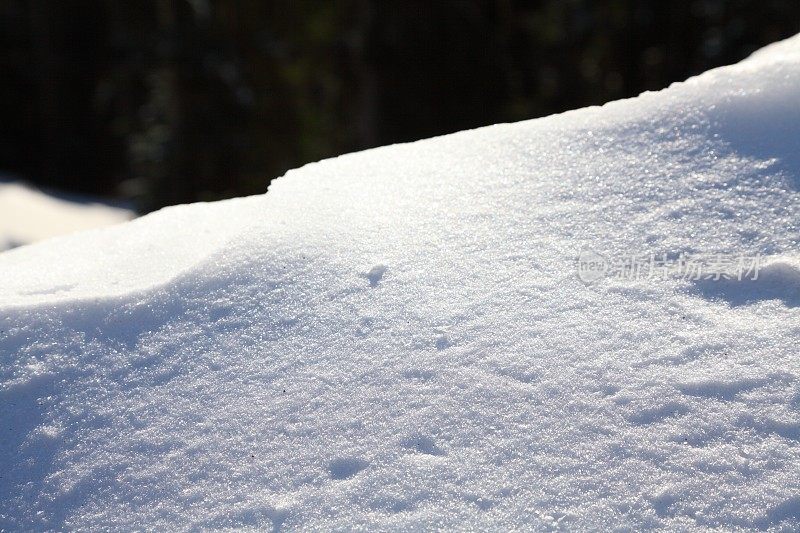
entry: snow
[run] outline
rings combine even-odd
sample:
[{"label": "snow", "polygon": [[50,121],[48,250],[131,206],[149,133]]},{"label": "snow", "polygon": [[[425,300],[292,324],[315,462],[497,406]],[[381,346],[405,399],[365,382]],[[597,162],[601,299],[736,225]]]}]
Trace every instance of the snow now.
[{"label": "snow", "polygon": [[[536,529],[738,529],[793,530],[800,527],[800,263],[797,252],[800,218],[800,36],[768,48],[736,66],[717,69],[657,93],[555,116],[357,153],[306,166],[274,181],[265,196],[171,208],[123,225],[66,237],[0,254],[0,473],[0,527],[11,529],[411,529],[415,528]],[[643,279],[605,277],[586,284],[578,278],[577,258],[584,249],[609,259],[631,254],[720,254],[729,257],[765,256],[759,279],[687,280],[673,275]]]},{"label": "snow", "polygon": [[111,206],[95,201],[76,197],[64,198],[43,192],[22,183],[9,180],[0,180],[0,251],[52,237],[89,229],[107,226],[127,221],[133,218],[133,212],[127,209]]}]

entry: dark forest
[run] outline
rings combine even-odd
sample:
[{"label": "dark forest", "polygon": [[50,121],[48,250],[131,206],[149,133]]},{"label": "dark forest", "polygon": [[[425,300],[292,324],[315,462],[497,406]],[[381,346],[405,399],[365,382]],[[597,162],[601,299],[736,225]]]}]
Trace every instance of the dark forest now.
[{"label": "dark forest", "polygon": [[225,0],[3,0],[0,4],[0,119],[0,170],[45,187],[124,200],[143,212],[178,203],[217,199],[264,192],[270,179],[305,163],[364,148],[418,139],[496,123],[528,119],[660,89],[710,68],[736,62],[763,45],[800,32],[800,2],[793,0],[729,1],[581,0],[528,2],[507,0],[339,2]]}]

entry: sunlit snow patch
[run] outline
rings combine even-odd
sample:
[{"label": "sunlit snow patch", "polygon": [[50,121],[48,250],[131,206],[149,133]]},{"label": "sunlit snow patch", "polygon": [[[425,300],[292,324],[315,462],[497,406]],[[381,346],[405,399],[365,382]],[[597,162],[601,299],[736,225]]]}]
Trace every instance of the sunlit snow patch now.
[{"label": "sunlit snow patch", "polygon": [[[733,530],[800,528],[800,383],[798,286],[800,37],[764,50],[740,65],[718,69],[656,93],[565,114],[356,153],[306,166],[274,181],[265,196],[171,208],[123,225],[0,253],[0,499],[0,530],[340,529]],[[597,261],[634,254],[764,256],[764,269],[752,285],[736,280],[687,280],[677,276],[598,276],[582,281],[576,264],[582,250],[593,250]]]}]

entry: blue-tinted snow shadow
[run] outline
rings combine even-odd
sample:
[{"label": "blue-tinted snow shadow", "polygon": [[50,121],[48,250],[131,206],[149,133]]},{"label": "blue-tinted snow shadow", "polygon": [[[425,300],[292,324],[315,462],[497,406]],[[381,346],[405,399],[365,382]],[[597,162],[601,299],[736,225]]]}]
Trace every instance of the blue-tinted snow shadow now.
[{"label": "blue-tinted snow shadow", "polygon": [[710,300],[721,300],[734,307],[754,304],[765,300],[779,300],[787,307],[800,307],[800,268],[788,262],[776,262],[764,266],[759,271],[756,279],[741,279],[701,280],[694,282],[691,290],[696,294]]},{"label": "blue-tinted snow shadow", "polygon": [[761,91],[718,104],[710,114],[712,122],[712,132],[717,134],[736,154],[762,161],[774,161],[769,169],[770,173],[780,172],[786,176],[795,190],[800,190],[800,105],[797,101],[796,87],[784,87],[779,86],[767,88]]},{"label": "blue-tinted snow shadow", "polygon": [[800,523],[800,495],[786,499],[781,503],[767,511],[763,517],[754,524],[759,529],[764,530],[771,529],[780,524],[787,526]]},{"label": "blue-tinted snow shadow", "polygon": [[134,350],[143,336],[156,332],[172,321],[178,321],[184,318],[186,314],[185,296],[174,287],[155,288],[153,293],[144,293],[93,301],[69,302],[65,305],[56,304],[50,309],[43,310],[37,317],[44,323],[52,323],[57,324],[66,331],[79,333],[84,337],[86,342],[96,341],[117,346],[129,350]]},{"label": "blue-tinted snow shadow", "polygon": [[[116,481],[118,472],[112,467],[93,472],[91,477],[73,484],[68,493],[59,495],[56,501],[50,497],[46,477],[54,472],[53,463],[64,446],[70,446],[71,427],[51,437],[37,429],[47,424],[50,410],[58,410],[66,389],[87,378],[65,361],[57,373],[35,377],[0,390],[0,531],[63,529],[68,517],[102,487],[112,486]],[[183,301],[175,295],[164,292],[157,297],[145,297],[129,302],[86,302],[43,310],[37,315],[44,328],[59,328],[76,333],[87,343],[95,341],[114,346],[130,354],[130,363],[120,369],[117,377],[128,387],[134,387],[138,382],[127,383],[127,374],[139,372],[151,384],[159,386],[173,376],[167,371],[177,367],[164,351],[150,358],[134,357],[137,345],[142,336],[157,331],[172,319],[180,319],[185,313]],[[0,354],[13,354],[26,347],[39,333],[34,331],[14,338],[5,337],[0,344]],[[90,350],[80,356],[82,365],[92,365],[107,352]],[[94,417],[90,420],[75,421],[77,427],[107,424],[107,420]],[[66,345],[64,354],[70,354],[73,347]],[[13,364],[0,355],[0,363]]]},{"label": "blue-tinted snow shadow", "polygon": [[34,430],[44,422],[45,410],[44,399],[54,394],[57,380],[51,376],[42,376],[25,383],[0,391],[0,530],[14,530],[31,528],[34,516],[25,516],[35,508],[33,504],[41,490],[45,476],[51,471],[50,467],[57,449],[58,441],[45,438],[28,439]]}]

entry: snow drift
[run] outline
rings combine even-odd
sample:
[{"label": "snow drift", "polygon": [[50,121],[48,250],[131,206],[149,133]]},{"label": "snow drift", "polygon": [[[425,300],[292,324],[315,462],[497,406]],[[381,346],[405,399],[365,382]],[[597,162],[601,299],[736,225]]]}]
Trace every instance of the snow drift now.
[{"label": "snow drift", "polygon": [[[306,166],[275,181],[266,196],[170,208],[124,225],[14,250],[0,256],[0,526],[10,529],[381,528],[441,527],[566,529],[720,528],[794,529],[800,527],[800,269],[797,258],[800,188],[800,37],[771,46],[738,65],[717,69],[660,92],[566,114],[352,154]],[[576,257],[586,248],[610,258],[633,253],[767,255],[761,280],[603,279],[587,285],[576,276]]]},{"label": "snow drift", "polygon": [[134,219],[134,214],[131,210],[76,196],[62,197],[41,191],[20,182],[0,178],[0,251],[52,237],[89,229],[108,226]]}]

